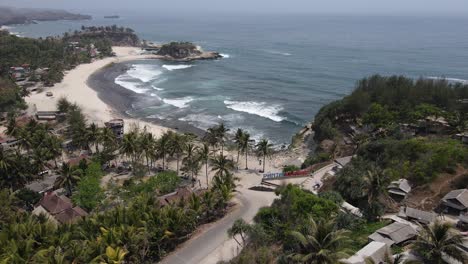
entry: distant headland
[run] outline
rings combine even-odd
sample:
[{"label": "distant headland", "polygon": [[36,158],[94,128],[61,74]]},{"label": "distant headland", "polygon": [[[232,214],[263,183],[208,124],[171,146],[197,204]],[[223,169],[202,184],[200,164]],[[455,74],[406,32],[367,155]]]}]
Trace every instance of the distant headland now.
[{"label": "distant headland", "polygon": [[48,9],[17,8],[7,7],[0,6],[0,26],[4,25],[25,24],[35,23],[35,21],[46,21],[69,20],[88,20],[93,18],[88,15],[70,13],[70,12],[62,10]]}]

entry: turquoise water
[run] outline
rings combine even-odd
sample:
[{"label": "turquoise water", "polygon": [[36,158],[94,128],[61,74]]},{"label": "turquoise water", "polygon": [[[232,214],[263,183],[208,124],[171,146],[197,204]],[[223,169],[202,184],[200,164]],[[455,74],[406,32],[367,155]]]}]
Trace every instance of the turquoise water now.
[{"label": "turquoise water", "polygon": [[184,121],[200,128],[206,128],[222,121],[232,128],[242,127],[248,130],[258,138],[266,136],[278,144],[286,144],[290,142],[291,135],[312,118],[322,106],[349,93],[358,79],[373,74],[402,74],[412,77],[443,77],[463,81],[468,78],[468,18],[446,17],[371,17],[298,15],[294,16],[184,16],[128,15],[116,20],[95,19],[94,21],[76,22],[63,21],[16,27],[11,30],[23,35],[38,37],[76,29],[83,25],[117,24],[134,28],[141,38],[157,42],[180,40],[192,41],[208,50],[215,50],[225,55],[224,59],[180,64],[157,61],[143,61],[129,64],[130,71],[116,78],[117,83],[138,93],[132,109],[128,109],[128,113],[137,116]]}]

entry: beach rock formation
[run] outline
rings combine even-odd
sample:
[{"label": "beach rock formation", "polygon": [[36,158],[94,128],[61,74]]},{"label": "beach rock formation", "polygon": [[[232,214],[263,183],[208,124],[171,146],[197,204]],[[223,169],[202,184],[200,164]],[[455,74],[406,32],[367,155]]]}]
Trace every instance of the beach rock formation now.
[{"label": "beach rock formation", "polygon": [[201,47],[197,46],[192,43],[188,42],[173,42],[166,44],[162,45],[158,51],[157,51],[156,55],[163,56],[163,59],[171,60],[184,61],[196,60],[209,59],[215,59],[223,57],[219,53],[215,52],[204,52]]}]

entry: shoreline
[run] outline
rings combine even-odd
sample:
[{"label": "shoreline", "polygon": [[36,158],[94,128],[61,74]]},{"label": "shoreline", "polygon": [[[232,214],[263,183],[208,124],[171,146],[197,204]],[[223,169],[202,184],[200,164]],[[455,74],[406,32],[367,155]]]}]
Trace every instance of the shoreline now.
[{"label": "shoreline", "polygon": [[[87,118],[89,123],[95,123],[100,126],[104,126],[104,123],[112,119],[119,118],[125,119],[125,132],[136,126],[140,128],[145,128],[158,137],[171,128],[126,115],[114,107],[115,105],[110,105],[109,101],[105,102],[96,90],[92,88],[88,84],[88,79],[94,74],[100,72],[113,63],[122,63],[132,61],[150,59],[158,59],[160,56],[146,55],[139,54],[139,48],[135,47],[112,47],[116,55],[115,57],[110,57],[94,61],[88,64],[82,64],[71,70],[65,73],[63,80],[51,87],[44,87],[42,92],[32,94],[25,98],[29,108],[29,113],[32,114],[36,111],[55,111],[58,99],[65,96],[70,102],[77,103],[82,109]],[[47,97],[45,92],[53,92],[53,97]]]},{"label": "shoreline", "polygon": [[156,118],[134,117],[128,114],[127,111],[133,107],[133,102],[137,101],[136,98],[148,97],[146,95],[142,95],[129,90],[115,83],[114,79],[128,70],[127,64],[133,62],[133,59],[112,64],[99,69],[88,77],[87,84],[90,88],[97,92],[98,98],[110,107],[121,116],[129,118],[133,118],[175,130],[175,131],[192,133],[202,137],[205,131],[182,121],[174,120],[165,120]]}]

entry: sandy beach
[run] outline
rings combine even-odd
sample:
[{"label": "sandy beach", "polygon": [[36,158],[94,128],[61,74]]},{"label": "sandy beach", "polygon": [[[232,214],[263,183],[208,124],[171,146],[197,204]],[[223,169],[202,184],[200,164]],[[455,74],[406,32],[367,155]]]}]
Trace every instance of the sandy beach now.
[{"label": "sandy beach", "polygon": [[[83,110],[84,114],[88,117],[89,122],[93,122],[101,126],[110,119],[117,118],[124,118],[126,125],[125,127],[127,131],[135,126],[142,128],[146,127],[147,130],[153,133],[157,137],[169,129],[168,128],[148,122],[136,119],[126,117],[105,103],[99,98],[98,93],[89,86],[87,81],[90,76],[97,71],[113,63],[118,63],[135,60],[148,59],[153,59],[157,58],[156,56],[139,54],[139,48],[131,47],[112,47],[117,56],[94,61],[92,63],[80,65],[66,73],[62,82],[56,84],[52,87],[46,87],[42,92],[31,94],[26,100],[32,112],[37,111],[55,111],[57,100],[62,97],[66,97],[69,101],[77,103]],[[53,97],[47,97],[45,92],[53,92]]]}]

